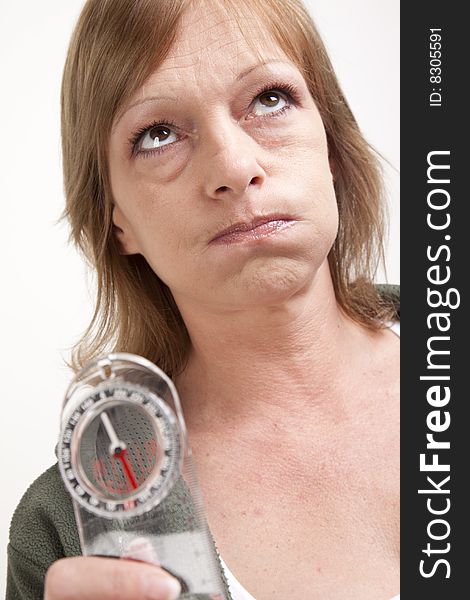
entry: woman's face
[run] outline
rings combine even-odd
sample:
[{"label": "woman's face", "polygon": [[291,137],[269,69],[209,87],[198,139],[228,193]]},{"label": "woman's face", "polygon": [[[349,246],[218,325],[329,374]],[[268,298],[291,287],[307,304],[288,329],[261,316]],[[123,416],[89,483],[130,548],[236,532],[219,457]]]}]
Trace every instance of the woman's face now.
[{"label": "woman's face", "polygon": [[[337,211],[323,123],[301,73],[265,31],[258,31],[255,18],[246,17],[243,36],[233,20],[218,10],[200,7],[187,13],[177,42],[164,62],[151,76],[129,103],[120,119],[115,122],[110,140],[109,163],[112,191],[115,205],[113,218],[124,253],[141,253],[155,272],[170,288],[180,308],[195,302],[206,306],[237,307],[279,302],[305,287],[325,261],[337,233]],[[258,55],[247,45],[244,35],[255,41]]]}]

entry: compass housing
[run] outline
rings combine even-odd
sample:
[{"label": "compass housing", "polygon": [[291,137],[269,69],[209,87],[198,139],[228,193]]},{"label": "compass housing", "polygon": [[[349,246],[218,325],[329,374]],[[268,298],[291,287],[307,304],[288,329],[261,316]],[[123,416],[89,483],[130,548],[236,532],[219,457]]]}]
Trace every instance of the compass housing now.
[{"label": "compass housing", "polygon": [[172,488],[181,473],[185,432],[178,419],[179,400],[169,385],[166,390],[173,401],[173,407],[158,394],[163,390],[162,380],[153,378],[159,385],[150,387],[151,378],[141,368],[145,359],[123,354],[115,354],[92,364],[79,382],[75,381],[69,390],[64,407],[58,450],[59,466],[65,485],[75,501],[84,509],[95,515],[111,519],[138,516],[150,510],[162,501]]}]

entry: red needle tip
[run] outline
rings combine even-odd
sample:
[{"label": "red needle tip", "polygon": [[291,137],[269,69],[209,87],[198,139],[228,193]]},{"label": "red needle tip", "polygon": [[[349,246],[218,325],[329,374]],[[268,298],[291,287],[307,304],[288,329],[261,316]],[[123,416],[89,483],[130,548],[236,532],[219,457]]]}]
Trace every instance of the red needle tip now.
[{"label": "red needle tip", "polygon": [[138,484],[134,475],[126,458],[127,449],[121,450],[120,449],[114,453],[114,458],[120,460],[124,471],[128,480],[130,484],[133,489],[138,489]]}]

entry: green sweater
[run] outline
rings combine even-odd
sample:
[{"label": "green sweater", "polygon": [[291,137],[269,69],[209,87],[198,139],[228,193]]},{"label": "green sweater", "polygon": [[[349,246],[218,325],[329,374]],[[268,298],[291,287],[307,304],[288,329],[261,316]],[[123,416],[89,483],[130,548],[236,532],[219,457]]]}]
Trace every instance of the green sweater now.
[{"label": "green sweater", "polygon": [[[80,545],[71,498],[63,484],[57,463],[39,477],[27,490],[15,512],[10,529],[10,542],[8,546],[7,600],[42,600],[45,574],[49,566],[60,558],[81,555]],[[165,501],[170,505],[166,513],[171,521],[168,525],[178,531],[178,523],[184,518],[180,502],[181,490],[169,495]],[[232,600],[222,566],[218,557],[221,573],[227,600]]]},{"label": "green sweater", "polygon": [[[7,589],[6,600],[42,600],[45,574],[50,565],[60,558],[81,555],[80,546],[71,499],[63,484],[57,464],[56,464],[39,477],[27,490],[15,512],[11,524],[8,551]],[[394,301],[398,319],[399,313],[399,286],[379,286],[381,293]],[[225,589],[227,600],[232,600],[218,553],[217,553],[221,574]],[[176,524],[181,517],[181,507],[175,502],[173,514]]]}]

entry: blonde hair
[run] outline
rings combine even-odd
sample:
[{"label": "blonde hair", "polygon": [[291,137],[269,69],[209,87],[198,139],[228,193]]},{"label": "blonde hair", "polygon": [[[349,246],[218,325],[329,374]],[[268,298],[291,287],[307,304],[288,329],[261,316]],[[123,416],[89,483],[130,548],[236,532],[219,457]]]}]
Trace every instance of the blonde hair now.
[{"label": "blonde hair", "polygon": [[[140,255],[122,256],[113,231],[111,190],[108,176],[107,157],[108,141],[113,122],[128,100],[164,60],[175,40],[182,15],[192,0],[88,0],[83,8],[71,40],[63,75],[61,102],[63,167],[66,205],[63,215],[71,225],[71,237],[95,271],[97,287],[95,311],[91,323],[72,352],[71,367],[77,370],[97,355],[110,350],[133,352],[148,358],[173,377],[183,370],[190,343],[187,331],[171,292]],[[377,266],[383,259],[384,208],[379,167],[375,155],[363,137],[341,90],[321,39],[307,11],[300,0],[216,0],[238,20],[249,10],[258,16],[286,54],[302,72],[323,120],[334,170],[334,182],[339,212],[339,232],[328,258],[337,301],[342,310],[354,320],[372,329],[378,329],[393,313],[393,306],[379,295],[372,282]]]}]

